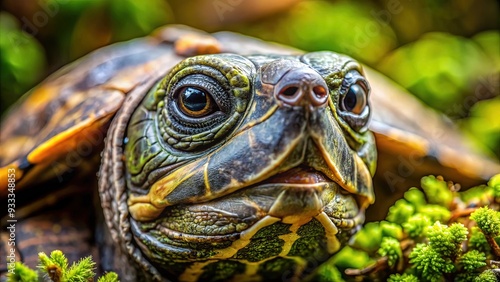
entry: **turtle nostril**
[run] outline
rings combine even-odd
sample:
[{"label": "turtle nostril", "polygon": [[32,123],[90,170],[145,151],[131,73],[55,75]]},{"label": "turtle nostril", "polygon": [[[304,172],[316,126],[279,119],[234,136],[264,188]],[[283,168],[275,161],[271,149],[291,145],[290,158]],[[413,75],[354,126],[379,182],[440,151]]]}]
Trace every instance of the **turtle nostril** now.
[{"label": "turtle nostril", "polygon": [[325,106],[329,95],[327,86],[323,78],[316,72],[308,67],[299,67],[286,72],[275,85],[274,92],[275,98],[280,101],[279,105],[290,106],[301,106],[310,109]]},{"label": "turtle nostril", "polygon": [[322,86],[317,86],[313,87],[313,92],[315,96],[319,99],[323,99],[327,96],[327,92],[325,88]]},{"label": "turtle nostril", "polygon": [[287,88],[281,91],[281,92],[284,96],[288,96],[289,97],[293,96],[297,93],[298,89],[298,87],[292,86],[291,87],[287,87]]}]

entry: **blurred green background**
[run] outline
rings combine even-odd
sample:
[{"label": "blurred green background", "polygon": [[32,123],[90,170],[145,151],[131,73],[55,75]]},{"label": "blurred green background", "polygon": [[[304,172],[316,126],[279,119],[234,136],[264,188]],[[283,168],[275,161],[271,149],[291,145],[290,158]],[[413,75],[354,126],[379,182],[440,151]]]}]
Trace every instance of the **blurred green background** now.
[{"label": "blurred green background", "polygon": [[478,147],[491,151],[500,157],[500,61],[499,2],[495,0],[476,1],[472,0],[425,0],[421,1],[401,0],[343,1],[282,0],[278,1],[256,0],[2,0],[0,17],[0,91],[2,113],[23,94],[55,70],[97,48],[111,43],[145,35],[162,25],[172,23],[185,24],[208,31],[230,30],[308,50],[331,50],[347,54],[376,69],[393,79],[430,106],[444,113],[454,120]]}]

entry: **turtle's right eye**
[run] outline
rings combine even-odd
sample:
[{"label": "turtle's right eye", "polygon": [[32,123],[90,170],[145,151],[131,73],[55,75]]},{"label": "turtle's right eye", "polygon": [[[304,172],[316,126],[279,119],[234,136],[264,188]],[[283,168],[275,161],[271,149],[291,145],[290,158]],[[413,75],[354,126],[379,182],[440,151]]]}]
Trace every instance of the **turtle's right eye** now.
[{"label": "turtle's right eye", "polygon": [[179,89],[177,94],[178,98],[178,106],[182,113],[194,118],[201,117],[209,115],[220,109],[219,108],[213,98],[206,90],[196,87],[191,86],[187,86]]},{"label": "turtle's right eye", "polygon": [[[230,133],[244,114],[251,95],[250,86],[251,75],[255,69],[250,61],[238,55],[221,54],[217,55],[197,56],[188,58],[172,68],[164,78],[145,100],[144,107],[154,112],[155,130],[163,140],[164,147],[190,152],[211,148]],[[141,125],[143,120],[147,120],[151,116],[144,116],[142,111],[137,111],[138,119],[137,123]]]}]

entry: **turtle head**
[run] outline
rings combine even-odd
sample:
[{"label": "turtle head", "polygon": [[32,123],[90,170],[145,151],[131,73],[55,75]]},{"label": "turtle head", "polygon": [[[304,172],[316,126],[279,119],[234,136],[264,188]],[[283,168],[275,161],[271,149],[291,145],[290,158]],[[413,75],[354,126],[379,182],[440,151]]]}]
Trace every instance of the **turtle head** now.
[{"label": "turtle head", "polygon": [[[349,57],[330,52],[317,52],[298,56],[257,55],[245,57],[231,54],[206,55],[188,58],[177,65],[134,106],[122,126],[113,125],[111,131],[115,133],[107,145],[106,153],[124,156],[118,165],[105,160],[102,167],[101,191],[111,190],[120,195],[109,214],[118,215],[126,226],[111,225],[111,229],[118,229],[114,238],[131,251],[136,245],[145,257],[133,255],[138,262],[159,273],[172,273],[176,276],[194,276],[198,279],[221,267],[234,269],[231,275],[272,276],[270,269],[287,270],[298,269],[292,276],[300,275],[309,266],[324,260],[337,251],[363,221],[365,208],[374,200],[371,178],[375,170],[376,154],[374,139],[367,127],[370,116],[369,87],[360,65]],[[103,196],[103,202],[109,203],[110,199]]]}]

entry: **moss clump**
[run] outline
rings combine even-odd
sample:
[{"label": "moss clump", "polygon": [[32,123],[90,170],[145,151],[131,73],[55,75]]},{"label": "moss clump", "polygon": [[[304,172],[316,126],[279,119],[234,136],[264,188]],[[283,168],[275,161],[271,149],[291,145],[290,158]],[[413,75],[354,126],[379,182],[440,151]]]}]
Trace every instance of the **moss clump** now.
[{"label": "moss clump", "polygon": [[403,255],[402,257],[402,252],[399,241],[394,238],[388,237],[384,237],[384,238],[378,251],[379,255],[387,257],[388,259],[387,264],[388,262],[389,267],[394,267],[400,260],[402,263]]},{"label": "moss clump", "polygon": [[[494,263],[500,256],[498,245],[500,241],[500,214],[499,210],[500,175],[490,179],[489,184],[471,188],[464,192],[457,192],[453,183],[446,182],[440,177],[429,176],[422,179],[422,189],[412,188],[405,193],[404,198],[397,201],[390,209],[385,221],[367,223],[352,239],[353,244],[340,252],[319,268],[335,267],[343,272],[342,280],[357,281],[361,279],[396,281],[497,281],[493,269],[499,267]],[[364,263],[372,261],[368,266],[355,262],[362,258]]]},{"label": "moss clump", "polygon": [[486,236],[500,236],[500,212],[492,210],[487,207],[482,207],[477,210],[470,215],[470,218],[475,221],[476,221],[478,226],[485,235]]},{"label": "moss clump", "polygon": [[387,281],[390,282],[419,282],[419,279],[415,276],[411,274],[392,274],[394,275],[390,275]]},{"label": "moss clump", "polygon": [[[40,275],[45,276],[48,281],[61,282],[69,282],[92,281],[95,275],[95,263],[90,256],[82,259],[80,261],[69,266],[67,259],[61,251],[55,250],[48,257],[44,252],[39,253],[39,259],[38,272],[33,270],[19,262],[15,264],[14,274],[10,274],[6,280],[10,282],[33,282],[42,281]],[[118,276],[115,272],[111,272],[104,275],[98,279],[98,282],[119,282]]]},{"label": "moss clump", "polygon": [[441,279],[443,274],[447,274],[455,271],[455,267],[451,259],[444,257],[431,246],[423,243],[420,243],[413,249],[409,257],[413,269],[415,269],[418,276],[428,281],[437,281]]}]

